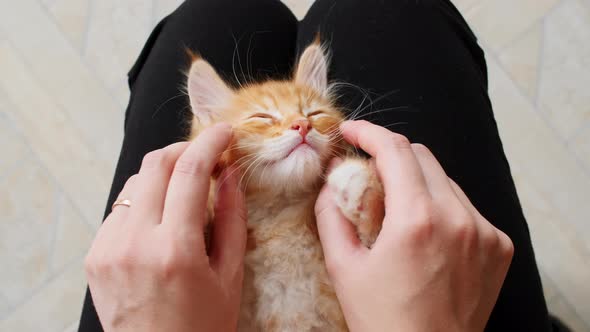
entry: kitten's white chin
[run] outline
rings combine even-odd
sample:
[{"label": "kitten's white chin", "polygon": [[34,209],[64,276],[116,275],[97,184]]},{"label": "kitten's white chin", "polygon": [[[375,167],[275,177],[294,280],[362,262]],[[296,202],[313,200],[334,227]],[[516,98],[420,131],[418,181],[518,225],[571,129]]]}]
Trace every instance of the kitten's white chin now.
[{"label": "kitten's white chin", "polygon": [[321,159],[318,153],[310,145],[303,144],[298,146],[286,157],[269,165],[262,167],[262,171],[259,175],[261,184],[272,189],[302,189],[311,186],[316,182],[322,171]]}]

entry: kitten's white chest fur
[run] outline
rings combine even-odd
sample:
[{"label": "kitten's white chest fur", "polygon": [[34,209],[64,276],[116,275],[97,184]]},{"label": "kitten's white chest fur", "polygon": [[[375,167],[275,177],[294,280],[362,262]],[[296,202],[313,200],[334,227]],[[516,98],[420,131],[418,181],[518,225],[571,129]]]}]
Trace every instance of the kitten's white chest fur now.
[{"label": "kitten's white chest fur", "polygon": [[282,209],[258,202],[249,202],[250,248],[246,255],[244,284],[239,331],[320,331],[343,330],[334,326],[343,323],[338,303],[329,283],[320,243],[309,223],[313,217],[313,203],[315,195],[307,200],[298,202]]},{"label": "kitten's white chest fur", "polygon": [[[305,195],[299,195],[297,199],[261,194],[252,195],[247,199],[249,232],[248,239],[248,249],[245,260],[245,271],[239,327],[239,331],[346,331],[347,327],[338,302],[327,275],[322,249],[315,227],[314,207],[317,196],[316,191]],[[361,241],[367,246],[371,246],[380,229],[383,218],[383,193],[376,174],[367,161],[356,159],[347,159],[330,173],[328,181],[334,193],[335,202],[342,212],[356,227]]]}]

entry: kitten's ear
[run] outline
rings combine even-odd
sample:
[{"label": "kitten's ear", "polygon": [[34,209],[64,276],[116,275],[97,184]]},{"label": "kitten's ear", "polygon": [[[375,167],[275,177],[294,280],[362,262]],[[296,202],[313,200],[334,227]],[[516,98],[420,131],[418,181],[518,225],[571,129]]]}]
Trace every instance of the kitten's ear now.
[{"label": "kitten's ear", "polygon": [[188,74],[187,89],[192,110],[194,115],[203,126],[208,126],[214,123],[219,117],[219,109],[228,103],[233,94],[233,92],[222,79],[215,70],[209,63],[198,56],[193,55],[193,61]]},{"label": "kitten's ear", "polygon": [[314,43],[307,47],[301,56],[298,63],[295,75],[295,83],[308,85],[322,94],[326,93],[328,89],[328,57],[327,52],[322,46],[318,36],[314,42]]}]

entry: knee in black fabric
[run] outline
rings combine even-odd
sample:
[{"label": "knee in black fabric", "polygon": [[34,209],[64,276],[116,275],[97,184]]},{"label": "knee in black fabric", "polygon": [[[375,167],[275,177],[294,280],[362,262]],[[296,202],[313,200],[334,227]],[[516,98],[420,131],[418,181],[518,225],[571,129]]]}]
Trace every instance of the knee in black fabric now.
[{"label": "knee in black fabric", "polygon": [[279,0],[242,0],[238,1],[232,0],[186,0],[175,12],[174,14],[181,12],[184,14],[199,16],[204,14],[208,17],[212,17],[228,15],[228,13],[244,13],[243,10],[254,9],[258,10],[260,15],[269,14],[281,14],[276,12],[277,10],[286,13],[290,13],[288,7]]},{"label": "knee in black fabric", "polygon": [[136,79],[151,50],[157,39],[162,29],[166,22],[167,18],[166,17],[160,21],[153,30],[148,38],[137,59],[131,68],[128,73],[128,84],[130,89],[132,90]]}]

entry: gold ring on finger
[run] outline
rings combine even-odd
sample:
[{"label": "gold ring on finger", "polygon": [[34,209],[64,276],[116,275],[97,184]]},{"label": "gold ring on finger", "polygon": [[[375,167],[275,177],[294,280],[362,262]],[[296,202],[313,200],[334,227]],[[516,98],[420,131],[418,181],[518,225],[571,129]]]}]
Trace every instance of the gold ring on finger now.
[{"label": "gold ring on finger", "polygon": [[131,201],[128,199],[117,199],[112,205],[112,210],[117,206],[122,206],[131,207]]}]

